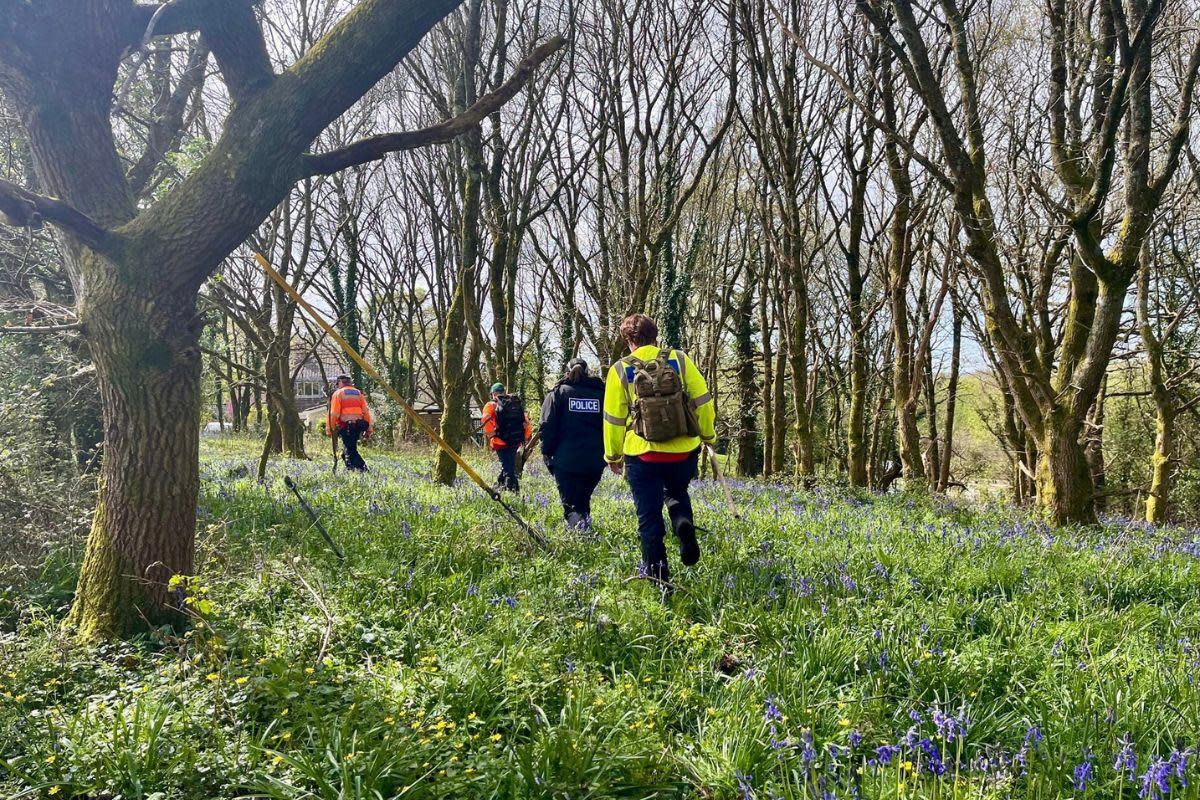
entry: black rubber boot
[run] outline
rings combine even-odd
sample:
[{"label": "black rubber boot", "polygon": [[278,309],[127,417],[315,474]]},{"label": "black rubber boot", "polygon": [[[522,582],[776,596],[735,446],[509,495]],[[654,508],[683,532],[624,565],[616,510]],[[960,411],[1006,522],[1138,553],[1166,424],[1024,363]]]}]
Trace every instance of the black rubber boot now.
[{"label": "black rubber boot", "polygon": [[700,549],[697,538],[695,525],[689,520],[683,519],[676,526],[676,534],[679,541],[681,563],[686,566],[692,566],[699,562],[700,556]]}]

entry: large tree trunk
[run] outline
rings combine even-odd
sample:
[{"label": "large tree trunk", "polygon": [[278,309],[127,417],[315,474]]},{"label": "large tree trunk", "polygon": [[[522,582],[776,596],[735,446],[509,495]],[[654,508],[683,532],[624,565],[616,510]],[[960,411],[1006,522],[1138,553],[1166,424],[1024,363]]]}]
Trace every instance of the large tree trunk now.
[{"label": "large tree trunk", "polygon": [[192,573],[198,474],[198,427],[200,398],[199,322],[193,297],[167,292],[152,294],[122,279],[125,265],[106,268],[90,270],[89,301],[84,307],[84,321],[89,335],[104,412],[106,452],[101,474],[101,490],[68,623],[86,640],[124,633],[145,622],[160,624],[178,619],[168,586],[171,576]]},{"label": "large tree trunk", "polygon": [[[458,451],[467,434],[469,423],[467,409],[474,354],[464,360],[471,310],[471,295],[480,252],[480,223],[483,174],[483,149],[480,129],[476,126],[463,137],[461,156],[463,161],[462,209],[460,226],[460,259],[457,286],[447,318],[442,347],[442,405],[441,436],[453,448]],[[482,0],[470,0],[464,43],[463,72],[455,100],[459,111],[476,101],[476,71],[479,65]],[[445,451],[439,450],[435,473],[435,481],[449,486],[457,473],[457,464]]]},{"label": "large tree trunk", "polygon": [[1061,525],[1077,522],[1094,522],[1096,518],[1094,489],[1078,423],[1061,415],[1046,418],[1047,433],[1039,444],[1037,476],[1037,493],[1043,513],[1052,524]]}]

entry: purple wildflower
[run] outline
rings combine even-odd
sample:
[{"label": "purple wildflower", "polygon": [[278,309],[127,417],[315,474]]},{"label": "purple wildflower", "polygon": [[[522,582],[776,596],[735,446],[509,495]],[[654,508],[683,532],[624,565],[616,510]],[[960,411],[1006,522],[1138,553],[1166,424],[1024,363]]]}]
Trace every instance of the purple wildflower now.
[{"label": "purple wildflower", "polygon": [[768,722],[781,721],[783,716],[776,704],[775,700],[775,696],[771,695],[766,700],[764,715],[764,720]]},{"label": "purple wildflower", "polygon": [[754,800],[756,794],[752,785],[753,775],[736,772],[735,775],[737,782],[740,795],[740,800]]},{"label": "purple wildflower", "polygon": [[1123,736],[1123,746],[1115,758],[1113,767],[1117,772],[1122,774],[1129,778],[1135,777],[1137,770],[1137,759],[1134,749],[1132,738],[1128,732]]},{"label": "purple wildflower", "polygon": [[1170,793],[1170,777],[1172,773],[1172,766],[1169,761],[1162,759],[1155,759],[1148,767],[1146,771],[1141,777],[1141,787],[1139,791],[1139,798],[1160,798]]},{"label": "purple wildflower", "polygon": [[893,758],[901,753],[903,748],[897,745],[892,745],[884,744],[875,749],[875,757],[869,760],[868,764],[872,766],[886,766],[890,764]]},{"label": "purple wildflower", "polygon": [[1075,767],[1073,773],[1073,785],[1076,792],[1084,792],[1094,776],[1093,755],[1089,752],[1085,752],[1084,760]]},{"label": "purple wildflower", "polygon": [[816,756],[816,752],[813,746],[813,738],[810,730],[805,729],[801,734],[801,757],[803,762],[806,767],[810,766],[815,760]]}]

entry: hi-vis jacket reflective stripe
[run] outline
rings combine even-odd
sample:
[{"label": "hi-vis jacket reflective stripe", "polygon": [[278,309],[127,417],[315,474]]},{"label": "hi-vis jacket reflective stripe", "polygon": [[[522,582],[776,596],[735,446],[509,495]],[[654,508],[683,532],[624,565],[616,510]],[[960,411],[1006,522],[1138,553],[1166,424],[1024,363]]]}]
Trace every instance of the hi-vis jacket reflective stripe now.
[{"label": "hi-vis jacket reflective stripe", "polygon": [[335,391],[330,401],[330,408],[327,420],[327,433],[332,437],[341,425],[352,421],[365,420],[373,428],[373,419],[364,394],[358,389],[354,387],[341,387]]},{"label": "hi-vis jacket reflective stripe", "polygon": [[[648,452],[685,453],[698,449],[702,441],[710,443],[715,440],[715,410],[706,380],[686,353],[671,350],[670,359],[671,366],[680,372],[687,394],[696,410],[701,437],[680,437],[664,442],[649,442],[634,433],[630,428],[630,407],[632,403],[632,368],[622,359],[610,368],[606,382],[604,400],[604,431],[605,459],[610,463],[620,462],[624,456],[639,456]],[[648,363],[657,357],[660,348],[654,345],[644,345],[630,355]]]}]

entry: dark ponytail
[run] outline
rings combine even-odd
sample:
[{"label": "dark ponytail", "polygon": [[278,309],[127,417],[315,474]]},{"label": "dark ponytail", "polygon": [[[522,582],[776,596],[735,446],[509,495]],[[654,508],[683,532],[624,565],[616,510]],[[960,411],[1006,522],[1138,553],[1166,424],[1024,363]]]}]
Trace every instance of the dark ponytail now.
[{"label": "dark ponytail", "polygon": [[563,383],[570,384],[577,384],[581,382],[587,377],[588,373],[587,363],[583,359],[577,358],[568,362],[566,371],[562,380]]}]

